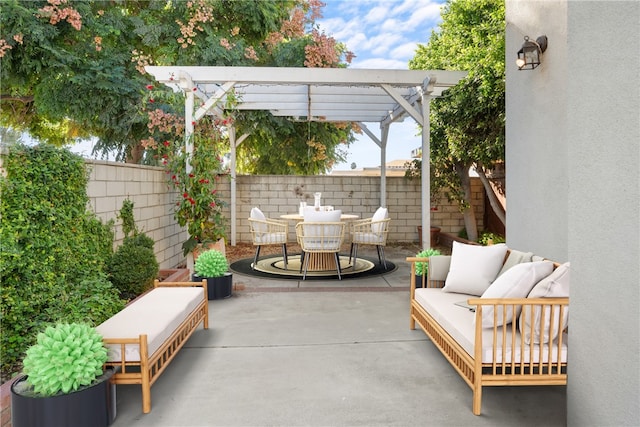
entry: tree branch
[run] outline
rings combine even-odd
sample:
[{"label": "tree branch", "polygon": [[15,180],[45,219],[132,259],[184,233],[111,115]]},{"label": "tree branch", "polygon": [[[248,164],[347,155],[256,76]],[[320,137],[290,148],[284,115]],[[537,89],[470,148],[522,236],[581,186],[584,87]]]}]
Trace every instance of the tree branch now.
[{"label": "tree branch", "polygon": [[485,189],[490,205],[497,217],[502,223],[504,226],[506,223],[506,215],[505,211],[502,207],[496,196],[494,189],[486,175],[484,167],[480,164],[477,164],[476,170],[481,181]]},{"label": "tree branch", "polygon": [[19,96],[17,97],[12,95],[6,94],[0,94],[0,101],[18,101],[22,102],[26,104],[31,103],[35,100],[33,96]]}]

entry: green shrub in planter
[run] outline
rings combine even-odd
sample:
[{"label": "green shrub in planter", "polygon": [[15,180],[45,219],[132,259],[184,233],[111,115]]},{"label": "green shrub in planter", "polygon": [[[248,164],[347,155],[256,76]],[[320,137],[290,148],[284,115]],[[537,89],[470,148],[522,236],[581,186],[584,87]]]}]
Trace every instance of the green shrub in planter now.
[{"label": "green shrub in planter", "polygon": [[87,324],[77,323],[70,324],[59,324],[47,327],[45,331],[38,334],[36,343],[28,349],[23,363],[24,367],[24,373],[28,376],[27,382],[33,386],[35,392],[44,396],[51,396],[61,392],[66,393],[77,390],[81,386],[88,386],[99,376],[103,373],[102,368],[107,359],[107,350],[103,344],[101,335],[92,327]]},{"label": "green shrub in planter", "polygon": [[[441,255],[440,251],[436,249],[429,248],[418,253],[416,257],[422,258],[426,258],[437,255]],[[422,276],[423,275],[427,275],[428,269],[428,263],[424,262],[417,262],[416,265],[416,275]]]},{"label": "green shrub in planter", "polygon": [[210,277],[221,277],[228,269],[228,263],[224,254],[218,250],[212,249],[200,254],[196,260],[194,265],[194,269],[197,276],[205,278]]}]

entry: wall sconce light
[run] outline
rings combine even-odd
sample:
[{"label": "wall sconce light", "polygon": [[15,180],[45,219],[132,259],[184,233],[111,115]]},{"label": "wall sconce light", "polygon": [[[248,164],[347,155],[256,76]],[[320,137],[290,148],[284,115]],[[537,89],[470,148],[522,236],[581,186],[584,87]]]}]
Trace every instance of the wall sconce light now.
[{"label": "wall sconce light", "polygon": [[531,41],[528,36],[524,36],[524,42],[521,48],[517,53],[517,57],[516,64],[519,70],[531,70],[539,66],[541,62],[540,57],[542,53],[546,51],[547,45],[547,37],[544,35],[537,38],[536,41]]}]

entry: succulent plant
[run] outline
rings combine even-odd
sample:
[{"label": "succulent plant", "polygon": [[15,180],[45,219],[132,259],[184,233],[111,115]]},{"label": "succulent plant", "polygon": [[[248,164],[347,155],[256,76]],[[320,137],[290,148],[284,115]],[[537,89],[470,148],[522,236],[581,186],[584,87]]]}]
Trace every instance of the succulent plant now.
[{"label": "succulent plant", "polygon": [[103,373],[103,365],[107,359],[107,350],[103,343],[101,335],[92,327],[87,324],[79,323],[63,323],[47,327],[45,331],[38,334],[36,343],[28,349],[23,363],[24,367],[24,373],[28,376],[27,382],[33,386],[35,392],[44,396],[51,396],[60,392],[65,393],[76,390],[81,386],[88,386],[99,376]]},{"label": "succulent plant", "polygon": [[[422,258],[426,258],[437,255],[441,255],[440,251],[436,249],[429,248],[418,253],[415,257]],[[424,262],[417,262],[416,265],[416,275],[426,275],[428,271],[428,263]]]},{"label": "succulent plant", "polygon": [[228,263],[224,254],[218,250],[210,249],[200,254],[196,260],[194,265],[194,269],[197,276],[202,277],[221,277],[228,269]]}]

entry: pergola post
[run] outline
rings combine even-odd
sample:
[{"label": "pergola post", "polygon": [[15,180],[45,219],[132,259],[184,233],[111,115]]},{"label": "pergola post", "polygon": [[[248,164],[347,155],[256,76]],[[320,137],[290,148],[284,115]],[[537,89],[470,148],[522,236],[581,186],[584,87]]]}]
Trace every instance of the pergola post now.
[{"label": "pergola post", "polygon": [[421,235],[423,249],[430,248],[430,119],[430,96],[424,93],[421,95],[422,101],[422,121],[423,125],[422,134],[422,151],[421,174],[422,204],[421,202],[422,212],[422,237]]},{"label": "pergola post", "polygon": [[386,150],[390,124],[385,124],[381,126],[381,162],[380,201],[380,207],[386,207]]}]

